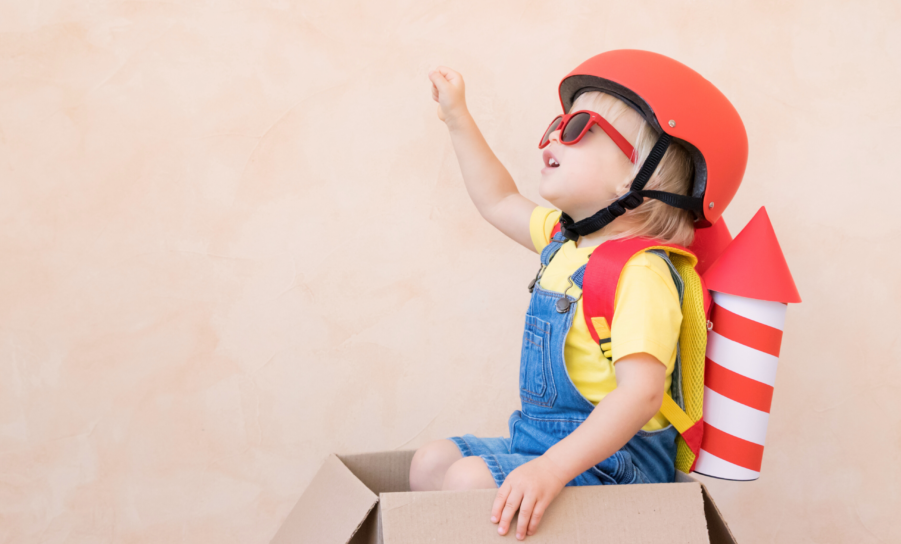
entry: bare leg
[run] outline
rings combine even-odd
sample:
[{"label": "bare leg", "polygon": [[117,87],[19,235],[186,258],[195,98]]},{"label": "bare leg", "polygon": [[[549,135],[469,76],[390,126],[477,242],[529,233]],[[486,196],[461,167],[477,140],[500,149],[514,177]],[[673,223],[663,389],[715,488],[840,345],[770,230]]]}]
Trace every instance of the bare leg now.
[{"label": "bare leg", "polygon": [[463,457],[455,443],[448,439],[442,439],[429,442],[418,449],[414,455],[411,465],[409,477],[411,491],[432,491],[441,490],[443,481],[448,468]]},{"label": "bare leg", "polygon": [[497,485],[490,471],[482,458],[475,456],[469,456],[461,459],[452,464],[446,472],[441,490],[497,489]]}]

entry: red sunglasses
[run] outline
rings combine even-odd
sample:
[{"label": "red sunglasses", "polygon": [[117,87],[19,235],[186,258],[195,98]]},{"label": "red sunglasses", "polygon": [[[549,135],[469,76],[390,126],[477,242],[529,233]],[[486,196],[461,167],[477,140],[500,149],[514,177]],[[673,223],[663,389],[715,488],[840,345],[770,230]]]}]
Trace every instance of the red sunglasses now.
[{"label": "red sunglasses", "polygon": [[633,146],[607,121],[601,116],[595,112],[586,110],[581,110],[568,114],[558,115],[552,122],[544,134],[539,144],[539,150],[549,145],[549,136],[557,130],[561,130],[560,143],[567,145],[577,144],[593,125],[598,125],[624,153],[633,164],[636,159]]}]

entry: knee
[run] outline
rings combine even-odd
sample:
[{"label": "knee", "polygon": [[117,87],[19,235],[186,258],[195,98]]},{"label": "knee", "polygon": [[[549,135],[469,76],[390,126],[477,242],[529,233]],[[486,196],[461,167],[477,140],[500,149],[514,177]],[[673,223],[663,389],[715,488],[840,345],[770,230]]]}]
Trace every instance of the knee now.
[{"label": "knee", "polygon": [[495,489],[497,486],[492,475],[485,462],[481,457],[475,456],[471,456],[458,460],[449,467],[445,475],[442,485],[442,490]]},{"label": "knee", "polygon": [[450,466],[463,456],[457,447],[452,441],[445,439],[430,442],[422,446],[415,452],[411,463],[409,477],[411,491],[440,490],[445,473]]}]

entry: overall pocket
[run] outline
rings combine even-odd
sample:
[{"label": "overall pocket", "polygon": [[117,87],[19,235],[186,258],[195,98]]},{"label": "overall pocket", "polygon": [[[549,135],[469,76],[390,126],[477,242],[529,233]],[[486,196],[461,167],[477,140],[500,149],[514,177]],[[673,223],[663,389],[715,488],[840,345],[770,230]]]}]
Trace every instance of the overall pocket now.
[{"label": "overall pocket", "polygon": [[548,407],[553,406],[556,395],[556,390],[551,370],[549,349],[550,333],[550,324],[532,315],[527,315],[523,337],[520,372],[521,401]]}]

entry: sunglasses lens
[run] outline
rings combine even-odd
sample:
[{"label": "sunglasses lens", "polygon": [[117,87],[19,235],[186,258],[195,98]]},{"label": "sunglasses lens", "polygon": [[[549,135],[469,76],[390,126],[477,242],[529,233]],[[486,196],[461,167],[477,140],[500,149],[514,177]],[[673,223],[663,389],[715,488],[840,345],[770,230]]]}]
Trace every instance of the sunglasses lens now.
[{"label": "sunglasses lens", "polygon": [[565,143],[571,142],[575,140],[583,130],[590,119],[590,115],[586,113],[578,113],[570,119],[566,126],[562,135],[561,141]]},{"label": "sunglasses lens", "polygon": [[559,126],[563,116],[558,116],[551,124],[542,138],[540,146],[544,146],[548,141],[549,137]]}]

